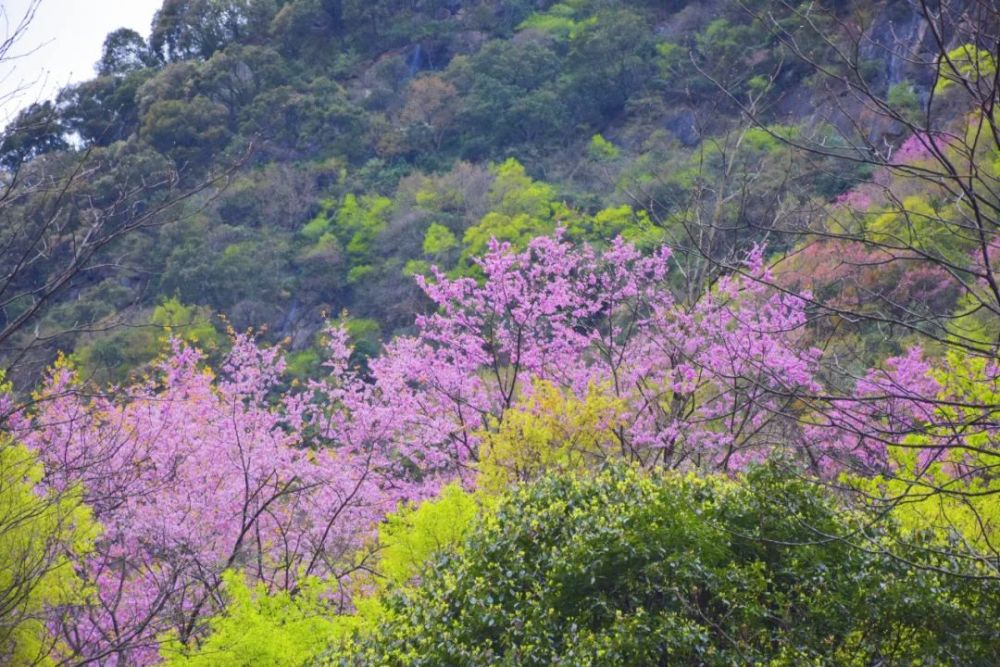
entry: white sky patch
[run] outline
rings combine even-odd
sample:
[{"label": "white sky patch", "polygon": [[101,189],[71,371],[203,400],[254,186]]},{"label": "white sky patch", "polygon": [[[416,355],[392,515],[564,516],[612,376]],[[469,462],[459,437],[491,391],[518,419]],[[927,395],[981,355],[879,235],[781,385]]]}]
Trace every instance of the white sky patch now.
[{"label": "white sky patch", "polygon": [[[99,60],[103,43],[107,34],[121,27],[132,28],[148,39],[152,17],[162,4],[162,0],[41,0],[35,16],[21,40],[10,49],[7,62],[0,63],[0,127],[5,126],[19,110],[35,102],[54,98],[62,86],[92,78],[95,74],[94,64]],[[13,31],[31,5],[31,0],[0,0],[0,40]]]}]

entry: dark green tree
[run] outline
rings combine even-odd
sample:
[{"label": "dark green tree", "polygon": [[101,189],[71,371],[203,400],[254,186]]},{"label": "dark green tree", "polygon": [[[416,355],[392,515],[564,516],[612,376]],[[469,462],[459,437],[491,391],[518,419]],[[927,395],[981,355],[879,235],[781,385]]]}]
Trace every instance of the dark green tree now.
[{"label": "dark green tree", "polygon": [[225,106],[204,96],[198,96],[190,100],[167,100],[155,102],[142,118],[141,134],[154,148],[173,159],[180,169],[200,171],[207,167],[212,156],[226,146],[231,136],[231,132],[228,123],[229,114]]},{"label": "dark green tree", "polygon": [[64,137],[65,132],[54,104],[48,101],[40,103],[34,103],[18,113],[13,122],[4,130],[0,143],[0,164],[10,170],[16,169],[26,160],[55,151],[66,149],[68,145]]},{"label": "dark green tree", "polygon": [[231,43],[252,40],[264,35],[270,22],[277,10],[276,0],[166,0],[154,17],[149,46],[157,56],[168,61],[196,58],[205,59]]},{"label": "dark green tree", "polygon": [[139,88],[154,72],[148,69],[138,69],[116,76],[101,76],[64,89],[60,93],[58,99],[59,114],[62,122],[68,132],[75,133],[88,145],[94,144],[102,146],[127,139],[136,132],[139,122],[139,109],[137,99]]},{"label": "dark green tree", "polygon": [[107,35],[104,41],[101,58],[97,64],[98,74],[102,76],[119,75],[154,65],[156,60],[145,39],[137,32],[128,28],[121,28]]}]

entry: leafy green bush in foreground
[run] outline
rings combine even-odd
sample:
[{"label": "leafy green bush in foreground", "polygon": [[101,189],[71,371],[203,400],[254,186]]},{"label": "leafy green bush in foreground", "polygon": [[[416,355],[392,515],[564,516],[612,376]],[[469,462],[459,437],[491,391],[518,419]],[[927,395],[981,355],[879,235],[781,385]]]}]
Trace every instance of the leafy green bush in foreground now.
[{"label": "leafy green bush in foreground", "polygon": [[417,587],[398,587],[388,594],[384,618],[375,630],[362,630],[332,648],[321,663],[325,665],[841,665],[990,664],[1000,637],[996,622],[1000,593],[995,582],[938,574],[928,551],[910,541],[910,552],[894,557],[878,548],[859,549],[847,543],[864,538],[869,547],[896,537],[893,526],[878,528],[861,515],[846,514],[831,496],[814,486],[765,468],[752,471],[741,481],[676,476],[646,477],[627,469],[613,469],[594,478],[551,477],[512,493],[482,519],[461,549],[445,552],[428,567]]}]

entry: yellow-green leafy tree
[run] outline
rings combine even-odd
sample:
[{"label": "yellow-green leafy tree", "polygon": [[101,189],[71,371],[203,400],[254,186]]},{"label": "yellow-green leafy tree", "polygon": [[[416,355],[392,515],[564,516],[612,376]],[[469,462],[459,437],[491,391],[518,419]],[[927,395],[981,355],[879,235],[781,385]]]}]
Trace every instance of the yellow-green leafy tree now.
[{"label": "yellow-green leafy tree", "polygon": [[207,638],[198,646],[188,647],[168,636],[162,638],[161,653],[168,667],[299,667],[320,654],[327,644],[343,636],[349,627],[346,622],[350,618],[338,616],[329,584],[314,578],[305,579],[294,594],[287,591],[269,592],[263,584],[250,587],[238,571],[228,571],[223,576],[224,582],[223,591],[226,601],[225,610],[209,619]]},{"label": "yellow-green leafy tree", "polygon": [[13,667],[55,665],[64,648],[58,639],[50,635],[48,621],[57,609],[79,602],[87,593],[86,587],[71,563],[90,549],[100,530],[87,507],[83,503],[78,489],[41,491],[39,487],[45,472],[32,451],[0,434],[0,663]]},{"label": "yellow-green leafy tree", "polygon": [[551,233],[557,227],[557,222],[567,217],[569,213],[565,206],[557,202],[555,190],[551,185],[532,179],[521,164],[512,158],[492,168],[495,178],[488,197],[490,210],[478,224],[466,230],[463,241],[462,265],[484,254],[491,239],[508,242],[518,249],[525,247],[530,240],[538,236]]},{"label": "yellow-green leafy tree", "polygon": [[620,400],[598,386],[591,386],[582,400],[546,381],[536,380],[527,394],[482,436],[481,457],[478,470],[478,487],[488,493],[502,492],[512,483],[536,479],[548,473],[563,473],[582,470],[599,463],[617,452],[620,442],[614,436],[625,408]]}]

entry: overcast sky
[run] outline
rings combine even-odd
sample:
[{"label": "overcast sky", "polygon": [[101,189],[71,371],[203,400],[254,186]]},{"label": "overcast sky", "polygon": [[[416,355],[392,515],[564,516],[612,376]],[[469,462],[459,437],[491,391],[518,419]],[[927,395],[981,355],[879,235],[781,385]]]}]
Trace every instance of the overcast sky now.
[{"label": "overcast sky", "polygon": [[[4,126],[19,109],[35,101],[53,98],[61,87],[69,83],[94,77],[94,64],[99,60],[104,39],[108,33],[120,27],[129,27],[148,38],[153,13],[162,5],[162,0],[40,0],[38,10],[24,37],[7,55],[23,55],[0,65],[0,127]],[[0,0],[0,38],[10,34],[31,4],[31,0]],[[7,94],[21,87],[27,88],[10,101]]]}]

